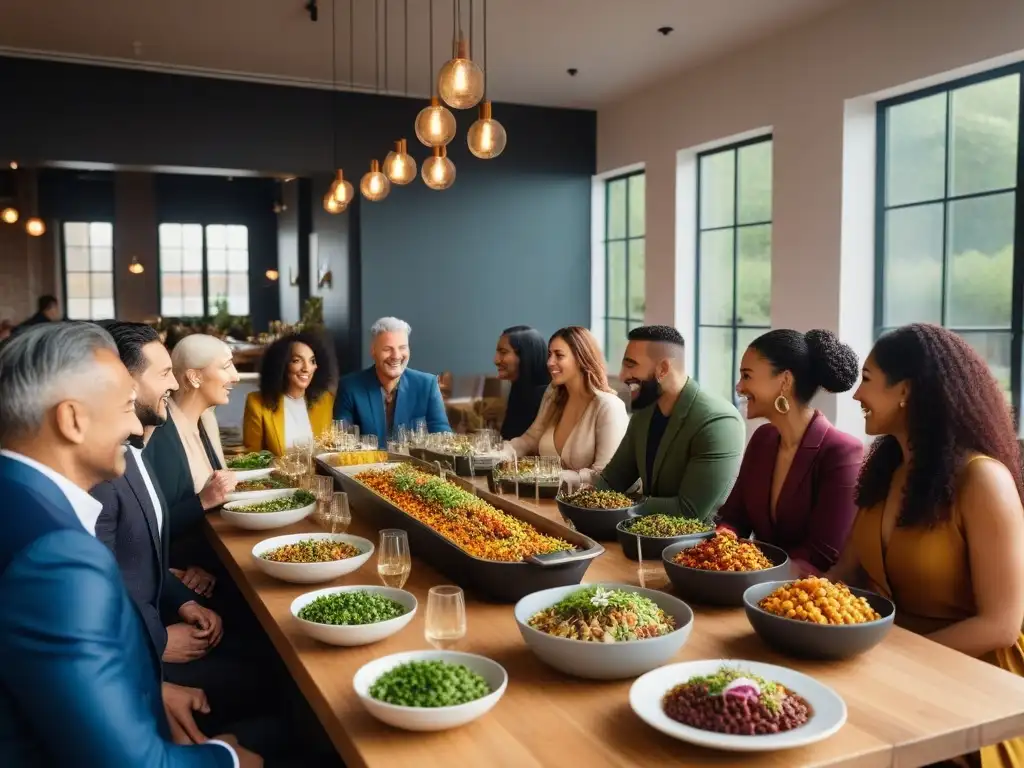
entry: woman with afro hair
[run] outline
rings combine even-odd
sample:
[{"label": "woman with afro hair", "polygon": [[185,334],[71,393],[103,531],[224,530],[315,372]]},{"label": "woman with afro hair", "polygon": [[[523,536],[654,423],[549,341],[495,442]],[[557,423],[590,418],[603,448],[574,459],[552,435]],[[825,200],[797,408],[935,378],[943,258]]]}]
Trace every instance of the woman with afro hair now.
[{"label": "woman with afro hair", "polygon": [[272,343],[265,352],[261,363],[259,391],[247,395],[243,424],[243,441],[246,451],[267,450],[276,455],[281,455],[290,447],[312,441],[330,426],[335,398],[328,390],[332,375],[330,351],[318,334],[304,332],[285,336]]},{"label": "woman with afro hair", "polygon": [[[880,436],[867,455],[858,482],[855,501],[860,509],[844,553],[829,577],[866,586],[895,602],[897,624],[941,644],[1024,677],[1024,514],[1020,449],[1010,409],[987,364],[961,337],[939,326],[914,323],[881,336],[863,367],[862,381],[854,397],[862,406],[867,434]],[[987,747],[967,760],[987,768],[1024,767],[1024,738]]]}]

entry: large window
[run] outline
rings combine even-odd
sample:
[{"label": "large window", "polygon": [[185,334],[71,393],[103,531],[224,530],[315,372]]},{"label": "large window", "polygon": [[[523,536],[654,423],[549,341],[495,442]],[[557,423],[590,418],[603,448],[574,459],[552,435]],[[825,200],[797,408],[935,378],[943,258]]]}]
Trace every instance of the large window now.
[{"label": "large window", "polygon": [[606,213],[604,246],[605,264],[605,315],[603,319],[606,357],[612,369],[617,370],[625,349],[628,331],[643,324],[645,308],[645,176],[642,171],[608,180],[605,184]]},{"label": "large window", "polygon": [[702,387],[734,401],[739,360],[747,344],[770,328],[772,205],[772,142],[769,136],[704,153],[698,157],[697,272],[697,375]]},{"label": "large window", "polygon": [[113,266],[113,228],[110,222],[65,222],[63,226],[63,257],[65,281],[65,300],[67,317],[72,320],[103,320],[115,318],[115,308]]},{"label": "large window", "polygon": [[878,254],[875,327],[877,333],[912,322],[939,323],[957,332],[985,357],[1008,397],[1019,409],[1021,384],[1022,270],[1015,266],[1021,112],[1021,76],[1019,66],[907,96],[880,104],[877,237]]},{"label": "large window", "polygon": [[242,316],[249,315],[248,228],[240,225],[163,223],[159,226],[161,314],[168,317],[196,317],[216,314],[225,304],[228,314]]}]

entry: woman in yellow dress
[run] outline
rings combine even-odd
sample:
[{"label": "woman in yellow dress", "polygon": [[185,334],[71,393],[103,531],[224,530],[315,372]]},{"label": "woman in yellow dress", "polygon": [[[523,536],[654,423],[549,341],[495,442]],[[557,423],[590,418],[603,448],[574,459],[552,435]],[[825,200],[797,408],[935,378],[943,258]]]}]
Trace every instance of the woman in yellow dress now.
[{"label": "woman in yellow dress", "polygon": [[[862,382],[854,397],[862,406],[867,434],[882,436],[873,444],[863,465],[855,497],[859,511],[844,554],[829,574],[832,579],[862,584],[896,603],[896,623],[936,642],[1024,677],[1024,514],[1020,449],[1010,409],[986,362],[961,337],[939,326],[915,323],[881,336],[863,367]],[[1024,738],[989,746],[959,761],[988,768],[1024,768]]]}]

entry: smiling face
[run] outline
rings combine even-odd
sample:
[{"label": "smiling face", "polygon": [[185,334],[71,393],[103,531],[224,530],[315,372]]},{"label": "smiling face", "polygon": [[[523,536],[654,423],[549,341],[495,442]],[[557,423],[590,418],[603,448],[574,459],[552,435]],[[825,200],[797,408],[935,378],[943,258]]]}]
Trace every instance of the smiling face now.
[{"label": "smiling face", "polygon": [[[200,371],[188,370],[188,378],[194,388],[198,390],[198,394],[209,407],[226,405],[229,401],[231,391],[235,383],[239,382],[239,375],[233,363],[233,357],[229,349],[225,348],[225,352]],[[195,387],[196,382],[199,386]]]},{"label": "smiling face", "polygon": [[291,352],[286,371],[286,389],[294,393],[302,393],[308,388],[318,367],[315,354],[309,346],[300,342],[296,342],[291,345]]},{"label": "smiling face", "polygon": [[579,366],[568,344],[563,339],[555,337],[549,344],[549,350],[547,365],[553,384],[557,386],[563,386],[581,375]]},{"label": "smiling face", "polygon": [[155,341],[145,345],[142,349],[146,362],[146,368],[134,377],[137,393],[136,412],[144,427],[160,426],[167,420],[167,401],[171,392],[178,390],[178,384],[173,375],[171,357],[162,343]]},{"label": "smiling face", "polygon": [[744,353],[740,363],[740,375],[736,387],[736,393],[747,401],[746,413],[747,419],[769,418],[776,412],[775,403],[780,394],[786,397],[794,405],[792,391],[793,379],[791,371],[775,372],[771,363],[754,348],[748,347]]},{"label": "smiling face", "polygon": [[632,411],[637,411],[652,405],[662,394],[658,378],[667,375],[670,365],[666,359],[659,360],[652,354],[656,348],[650,341],[629,341],[623,355],[622,365],[619,375],[621,382],[629,387]]},{"label": "smiling face", "polygon": [[398,331],[381,333],[374,338],[371,351],[377,371],[380,377],[386,380],[396,380],[404,373],[409,360],[410,352],[408,334]]},{"label": "smiling face", "polygon": [[496,367],[499,380],[514,382],[518,378],[520,361],[518,355],[512,347],[507,336],[504,335],[499,338],[494,359],[494,364]]},{"label": "smiling face", "polygon": [[861,383],[852,398],[860,404],[865,420],[865,433],[872,436],[906,433],[907,428],[906,413],[906,404],[910,395],[910,386],[908,380],[890,384],[872,354],[867,359],[863,367]]}]

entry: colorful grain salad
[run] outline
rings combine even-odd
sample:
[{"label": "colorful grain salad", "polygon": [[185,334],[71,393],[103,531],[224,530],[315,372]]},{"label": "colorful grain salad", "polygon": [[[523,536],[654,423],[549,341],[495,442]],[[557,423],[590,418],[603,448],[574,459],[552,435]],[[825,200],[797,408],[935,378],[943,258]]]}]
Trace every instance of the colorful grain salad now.
[{"label": "colorful grain salad", "polygon": [[699,520],[680,516],[671,516],[660,514],[651,515],[635,518],[623,527],[631,534],[655,538],[664,538],[706,533],[712,530],[713,525]]},{"label": "colorful grain salad", "polygon": [[774,567],[774,563],[752,542],[738,539],[731,534],[719,534],[714,537],[701,542],[695,546],[681,551],[673,558],[676,564],[686,567],[703,570],[741,572],[762,570]]},{"label": "colorful grain salad", "polygon": [[528,625],[537,630],[553,636],[575,640],[611,643],[638,640],[666,635],[675,629],[674,618],[666,613],[653,601],[637,593],[623,590],[609,590],[599,587],[588,587],[574,592],[546,610],[537,613],[528,620]]},{"label": "colorful grain salad", "polygon": [[314,504],[316,500],[313,494],[305,490],[297,490],[291,495],[248,504],[233,504],[229,510],[233,512],[250,513],[267,513],[288,511],[298,509]]},{"label": "colorful grain salad", "polygon": [[270,467],[273,461],[273,454],[268,451],[258,451],[244,454],[227,459],[226,464],[228,470],[241,471],[265,469]]},{"label": "colorful grain salad", "polygon": [[423,523],[471,555],[482,559],[503,562],[517,562],[534,555],[552,553],[575,549],[572,545],[561,539],[543,534],[527,522],[497,509],[454,483],[404,464],[393,468],[368,470],[357,474],[356,479],[407,514]]},{"label": "colorful grain salad", "polygon": [[693,677],[685,683],[675,686],[663,697],[662,706],[666,715],[674,721],[703,730],[736,735],[765,735],[790,731],[807,723],[811,715],[811,708],[805,700],[783,686],[737,669],[723,667],[713,675]]},{"label": "colorful grain salad", "polygon": [[293,480],[284,475],[275,473],[265,477],[242,481],[236,484],[235,488],[235,492],[248,492],[274,490],[282,490],[296,487]]},{"label": "colorful grain salad", "polygon": [[362,590],[321,595],[299,610],[298,617],[303,620],[315,623],[339,626],[351,626],[372,624],[395,619],[407,613],[406,607],[400,603],[383,595]]},{"label": "colorful grain salad", "polygon": [[326,461],[329,465],[334,467],[366,465],[384,463],[388,462],[388,455],[386,451],[368,450],[356,450],[352,451],[346,451],[330,454]]},{"label": "colorful grain salad", "polygon": [[311,538],[278,547],[261,554],[262,559],[275,562],[303,564],[333,562],[351,558],[362,554],[360,549],[347,542]]},{"label": "colorful grain salad", "polygon": [[854,625],[880,620],[881,616],[864,597],[855,596],[845,584],[832,582],[823,577],[807,577],[780,587],[759,602],[759,606],[767,612],[781,617],[827,625]]},{"label": "colorful grain salad", "polygon": [[628,508],[634,506],[637,502],[625,495],[614,491],[600,490],[593,488],[584,488],[574,493],[559,497],[562,502],[575,507],[590,509],[611,510]]},{"label": "colorful grain salad", "polygon": [[397,666],[380,676],[370,688],[369,693],[372,698],[392,705],[422,708],[432,708],[456,706],[480,699],[490,694],[491,690],[484,678],[464,665],[438,661],[412,661]]}]

